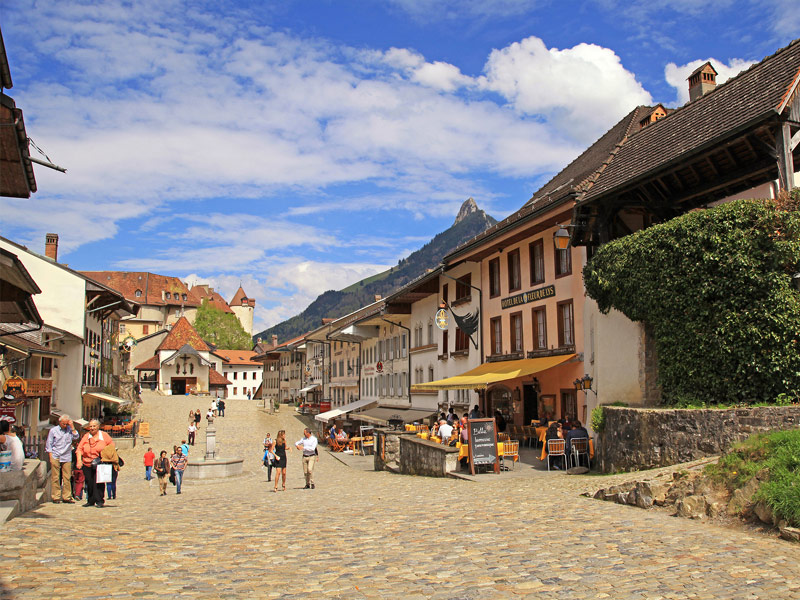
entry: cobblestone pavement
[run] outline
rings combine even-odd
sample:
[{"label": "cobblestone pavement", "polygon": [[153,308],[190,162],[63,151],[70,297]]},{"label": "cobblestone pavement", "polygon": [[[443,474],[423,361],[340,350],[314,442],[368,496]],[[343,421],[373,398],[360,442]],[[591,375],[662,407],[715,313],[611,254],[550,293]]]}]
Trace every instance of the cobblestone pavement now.
[{"label": "cobblestone pavement", "polygon": [[[229,401],[226,417],[216,420],[222,454],[245,457],[245,475],[228,481],[209,483],[186,481],[183,494],[163,497],[143,480],[142,447],[121,452],[127,463],[120,474],[117,500],[108,501],[105,510],[49,503],[6,524],[0,549],[0,595],[4,598],[303,598],[316,597],[339,598],[595,598],[800,598],[800,549],[787,542],[578,496],[582,490],[599,488],[621,478],[539,472],[531,478],[498,478],[489,474],[477,482],[448,479],[417,478],[351,468],[323,452],[315,474],[317,490],[304,490],[299,452],[290,452],[287,492],[273,493],[259,464],[262,434],[285,427],[290,441],[298,440],[304,423],[289,409],[273,417],[255,409],[251,401]],[[142,411],[151,425],[153,450],[168,448],[183,437],[189,408],[207,408],[199,398],[146,396]],[[204,440],[204,424],[197,442]]]}]

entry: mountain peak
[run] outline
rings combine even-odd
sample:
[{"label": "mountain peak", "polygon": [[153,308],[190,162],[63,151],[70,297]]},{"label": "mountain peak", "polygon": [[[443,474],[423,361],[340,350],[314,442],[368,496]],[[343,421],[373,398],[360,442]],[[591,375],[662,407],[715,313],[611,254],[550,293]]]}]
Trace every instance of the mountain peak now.
[{"label": "mountain peak", "polygon": [[468,216],[473,213],[478,212],[479,209],[476,203],[472,197],[470,197],[462,204],[453,225],[457,224],[463,220]]}]

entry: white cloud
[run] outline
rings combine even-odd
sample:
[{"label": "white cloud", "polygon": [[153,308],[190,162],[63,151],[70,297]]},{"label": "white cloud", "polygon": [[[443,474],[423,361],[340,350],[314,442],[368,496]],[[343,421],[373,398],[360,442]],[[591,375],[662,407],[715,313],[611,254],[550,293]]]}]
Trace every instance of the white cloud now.
[{"label": "white cloud", "polygon": [[722,61],[712,58],[706,59],[698,59],[680,66],[670,62],[665,68],[665,78],[668,83],[676,89],[676,105],[682,105],[689,101],[688,82],[688,76],[696,69],[709,60],[718,73],[716,78],[717,84],[721,84],[751,66],[755,62],[738,59],[733,59],[727,65]]},{"label": "white cloud", "polygon": [[390,3],[400,8],[416,19],[428,22],[443,18],[451,19],[464,18],[505,18],[525,14],[540,6],[547,5],[547,0],[390,0]]},{"label": "white cloud", "polygon": [[529,37],[505,48],[492,51],[485,68],[486,75],[479,80],[481,85],[504,96],[522,113],[545,116],[554,126],[569,131],[580,141],[591,142],[638,104],[651,104],[652,98],[636,80],[635,76],[624,68],[619,57],[610,49],[583,43],[568,49],[547,48],[542,40],[536,37]]}]

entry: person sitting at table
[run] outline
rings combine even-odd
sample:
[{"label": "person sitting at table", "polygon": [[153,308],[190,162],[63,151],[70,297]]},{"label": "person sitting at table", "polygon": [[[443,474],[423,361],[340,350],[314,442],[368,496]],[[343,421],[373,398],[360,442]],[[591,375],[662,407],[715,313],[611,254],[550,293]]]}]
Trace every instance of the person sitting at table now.
[{"label": "person sitting at table", "polygon": [[566,452],[569,454],[571,451],[571,440],[578,438],[588,438],[589,436],[588,431],[582,426],[581,422],[576,420],[575,423],[575,427],[567,432],[565,436],[566,444]]},{"label": "person sitting at table", "polygon": [[[563,439],[563,436],[560,424],[554,422],[548,429],[546,435],[545,448],[549,446],[548,442],[552,439]],[[559,470],[564,468],[564,456],[559,456],[551,463],[554,469]]]},{"label": "person sitting at table", "polygon": [[447,444],[453,432],[453,426],[447,423],[446,419],[442,419],[439,423],[438,432],[443,444]]},{"label": "person sitting at table", "polygon": [[349,438],[348,434],[342,429],[339,429],[336,434],[336,437],[339,442],[344,442],[348,440]]}]

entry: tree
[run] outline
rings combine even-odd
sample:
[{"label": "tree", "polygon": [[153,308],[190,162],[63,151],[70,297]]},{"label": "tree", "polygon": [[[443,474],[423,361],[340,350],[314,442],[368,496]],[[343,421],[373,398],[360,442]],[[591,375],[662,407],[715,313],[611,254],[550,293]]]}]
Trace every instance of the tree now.
[{"label": "tree", "polygon": [[669,404],[689,402],[773,402],[781,393],[797,397],[800,392],[800,294],[791,284],[800,260],[800,214],[797,209],[798,194],[777,201],[757,200],[733,201],[708,210],[695,211],[606,244],[599,249],[583,270],[587,294],[597,301],[602,312],[615,308],[634,321],[644,322],[652,327],[658,360],[659,377],[664,401]]},{"label": "tree", "polygon": [[220,349],[249,350],[253,347],[251,338],[243,328],[236,315],[224,312],[204,299],[197,311],[194,326],[200,336]]}]

